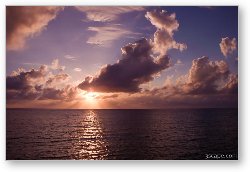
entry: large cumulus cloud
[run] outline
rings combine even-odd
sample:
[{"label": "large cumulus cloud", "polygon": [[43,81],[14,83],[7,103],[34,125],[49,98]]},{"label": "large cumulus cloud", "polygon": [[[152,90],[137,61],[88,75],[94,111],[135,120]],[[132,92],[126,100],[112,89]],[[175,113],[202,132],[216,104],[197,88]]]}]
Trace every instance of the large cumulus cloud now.
[{"label": "large cumulus cloud", "polygon": [[204,56],[200,58],[198,58],[193,60],[192,65],[189,71],[188,78],[187,82],[183,87],[184,92],[191,94],[205,94],[203,93],[210,94],[215,93],[219,91],[220,87],[219,87],[223,81],[227,80],[230,72],[228,66],[226,62],[222,60],[220,61],[210,61],[208,57]]},{"label": "large cumulus cloud", "polygon": [[38,33],[42,31],[48,24],[48,23],[56,17],[58,12],[63,9],[63,7],[47,6],[7,6],[6,9],[6,30],[7,36],[6,34],[7,42],[7,49],[10,50],[17,50],[22,49],[25,45],[26,39],[33,36]]},{"label": "large cumulus cloud", "polygon": [[169,96],[180,95],[203,96],[205,97],[209,95],[223,95],[223,96],[231,94],[237,94],[238,86],[238,76],[230,72],[228,65],[224,60],[216,61],[211,61],[208,57],[205,56],[192,60],[192,65],[189,70],[187,74],[176,79],[175,83],[169,82],[164,86],[159,88],[155,88],[151,90],[146,90],[145,93],[155,95],[162,95]]},{"label": "large cumulus cloud", "polygon": [[130,43],[125,46],[121,48],[122,54],[122,59],[116,63],[111,65],[109,64],[105,66],[100,70],[99,74],[93,77],[86,77],[83,82],[79,84],[79,88],[85,90],[91,90],[101,92],[137,92],[141,90],[140,85],[153,80],[153,76],[158,73],[167,68],[170,67],[170,59],[167,53],[168,50],[174,48],[178,49],[182,51],[186,48],[186,44],[181,44],[176,42],[173,37],[174,35],[174,31],[178,31],[179,24],[176,18],[175,14],[170,14],[165,11],[159,11],[155,10],[157,11],[147,12],[146,17],[157,29],[154,35],[154,40],[148,40],[145,38],[139,40],[134,43]]},{"label": "large cumulus cloud", "polygon": [[102,92],[135,92],[140,91],[139,86],[144,83],[153,80],[153,75],[167,68],[170,64],[170,60],[167,55],[161,56],[157,58],[153,58],[151,55],[152,46],[147,39],[144,38],[134,43],[130,43],[125,46],[121,49],[122,53],[122,59],[116,63],[111,65],[107,65],[102,68],[97,76],[91,77],[86,77],[84,81],[80,85],[79,83],[79,88],[86,90],[92,90]]},{"label": "large cumulus cloud", "polygon": [[237,74],[230,72],[228,65],[224,60],[216,61],[211,61],[208,57],[204,56],[193,60],[192,65],[189,70],[187,74],[181,76],[174,81],[168,82],[163,86],[150,89],[146,89],[142,91],[140,95],[134,96],[126,101],[121,101],[131,105],[131,102],[140,102],[139,106],[142,108],[145,107],[161,108],[174,107],[238,107],[238,78]]}]

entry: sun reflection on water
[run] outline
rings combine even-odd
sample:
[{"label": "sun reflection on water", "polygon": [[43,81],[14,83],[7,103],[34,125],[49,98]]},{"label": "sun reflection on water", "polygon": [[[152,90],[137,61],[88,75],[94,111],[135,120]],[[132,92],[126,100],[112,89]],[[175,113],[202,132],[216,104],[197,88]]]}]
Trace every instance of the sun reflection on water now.
[{"label": "sun reflection on water", "polygon": [[87,160],[96,159],[104,159],[108,155],[108,151],[107,146],[103,138],[103,131],[99,121],[98,122],[98,117],[96,113],[95,112],[90,110],[91,111],[88,111],[84,117],[83,121],[81,122],[82,126],[82,128],[78,133],[78,139],[79,139],[75,146],[75,159],[89,159]]}]

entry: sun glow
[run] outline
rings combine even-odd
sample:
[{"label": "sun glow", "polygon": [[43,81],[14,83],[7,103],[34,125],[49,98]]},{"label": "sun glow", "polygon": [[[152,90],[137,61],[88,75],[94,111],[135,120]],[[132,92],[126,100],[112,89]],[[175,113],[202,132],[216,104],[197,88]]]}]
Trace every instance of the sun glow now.
[{"label": "sun glow", "polygon": [[88,93],[84,94],[84,98],[87,100],[85,101],[92,102],[96,101],[97,96],[98,98],[98,93],[92,92],[86,92]]},{"label": "sun glow", "polygon": [[80,96],[82,100],[81,101],[81,108],[88,108],[86,109],[98,108],[99,106],[99,99],[98,99],[100,95],[99,93],[90,91],[85,91],[81,93],[80,92]]}]

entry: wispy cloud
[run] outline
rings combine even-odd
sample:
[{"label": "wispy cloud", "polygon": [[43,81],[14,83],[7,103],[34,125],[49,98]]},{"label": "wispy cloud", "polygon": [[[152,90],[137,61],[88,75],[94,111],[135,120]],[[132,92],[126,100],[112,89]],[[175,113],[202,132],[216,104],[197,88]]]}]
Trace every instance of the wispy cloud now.
[{"label": "wispy cloud", "polygon": [[58,70],[61,71],[65,70],[65,66],[61,66],[59,63],[59,60],[58,59],[54,59],[51,64],[50,68],[54,70]]},{"label": "wispy cloud", "polygon": [[89,27],[88,30],[91,31],[96,32],[96,34],[88,39],[87,42],[88,44],[92,44],[100,46],[108,47],[111,45],[112,41],[116,40],[122,37],[131,38],[133,38],[141,34],[139,33],[135,33],[131,31],[125,29],[118,25],[112,25],[108,26],[94,27]]},{"label": "wispy cloud", "polygon": [[77,58],[77,57],[70,55],[65,55],[64,58],[70,60],[76,60]]},{"label": "wispy cloud", "polygon": [[79,72],[83,71],[82,70],[81,68],[74,68],[74,71]]},{"label": "wispy cloud", "polygon": [[100,7],[82,6],[78,6],[75,8],[82,12],[86,13],[86,16],[88,20],[93,21],[102,22],[106,22],[113,21],[119,18],[119,15],[135,11],[142,11],[145,9],[142,7],[137,6],[131,7],[125,6],[121,6],[111,7],[113,6],[105,7]]}]

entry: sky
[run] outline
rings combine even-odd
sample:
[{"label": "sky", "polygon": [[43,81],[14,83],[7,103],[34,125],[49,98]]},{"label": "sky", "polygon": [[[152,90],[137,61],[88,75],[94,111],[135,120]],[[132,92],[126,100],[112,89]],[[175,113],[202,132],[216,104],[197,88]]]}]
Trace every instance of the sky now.
[{"label": "sky", "polygon": [[233,6],[207,7],[179,6],[147,7],[135,6],[92,7],[84,6],[71,7],[44,6],[40,7],[6,6],[6,56],[7,68],[6,84],[7,108],[78,108],[82,109],[103,108],[113,109],[156,108],[197,108],[238,107],[238,8]]}]

